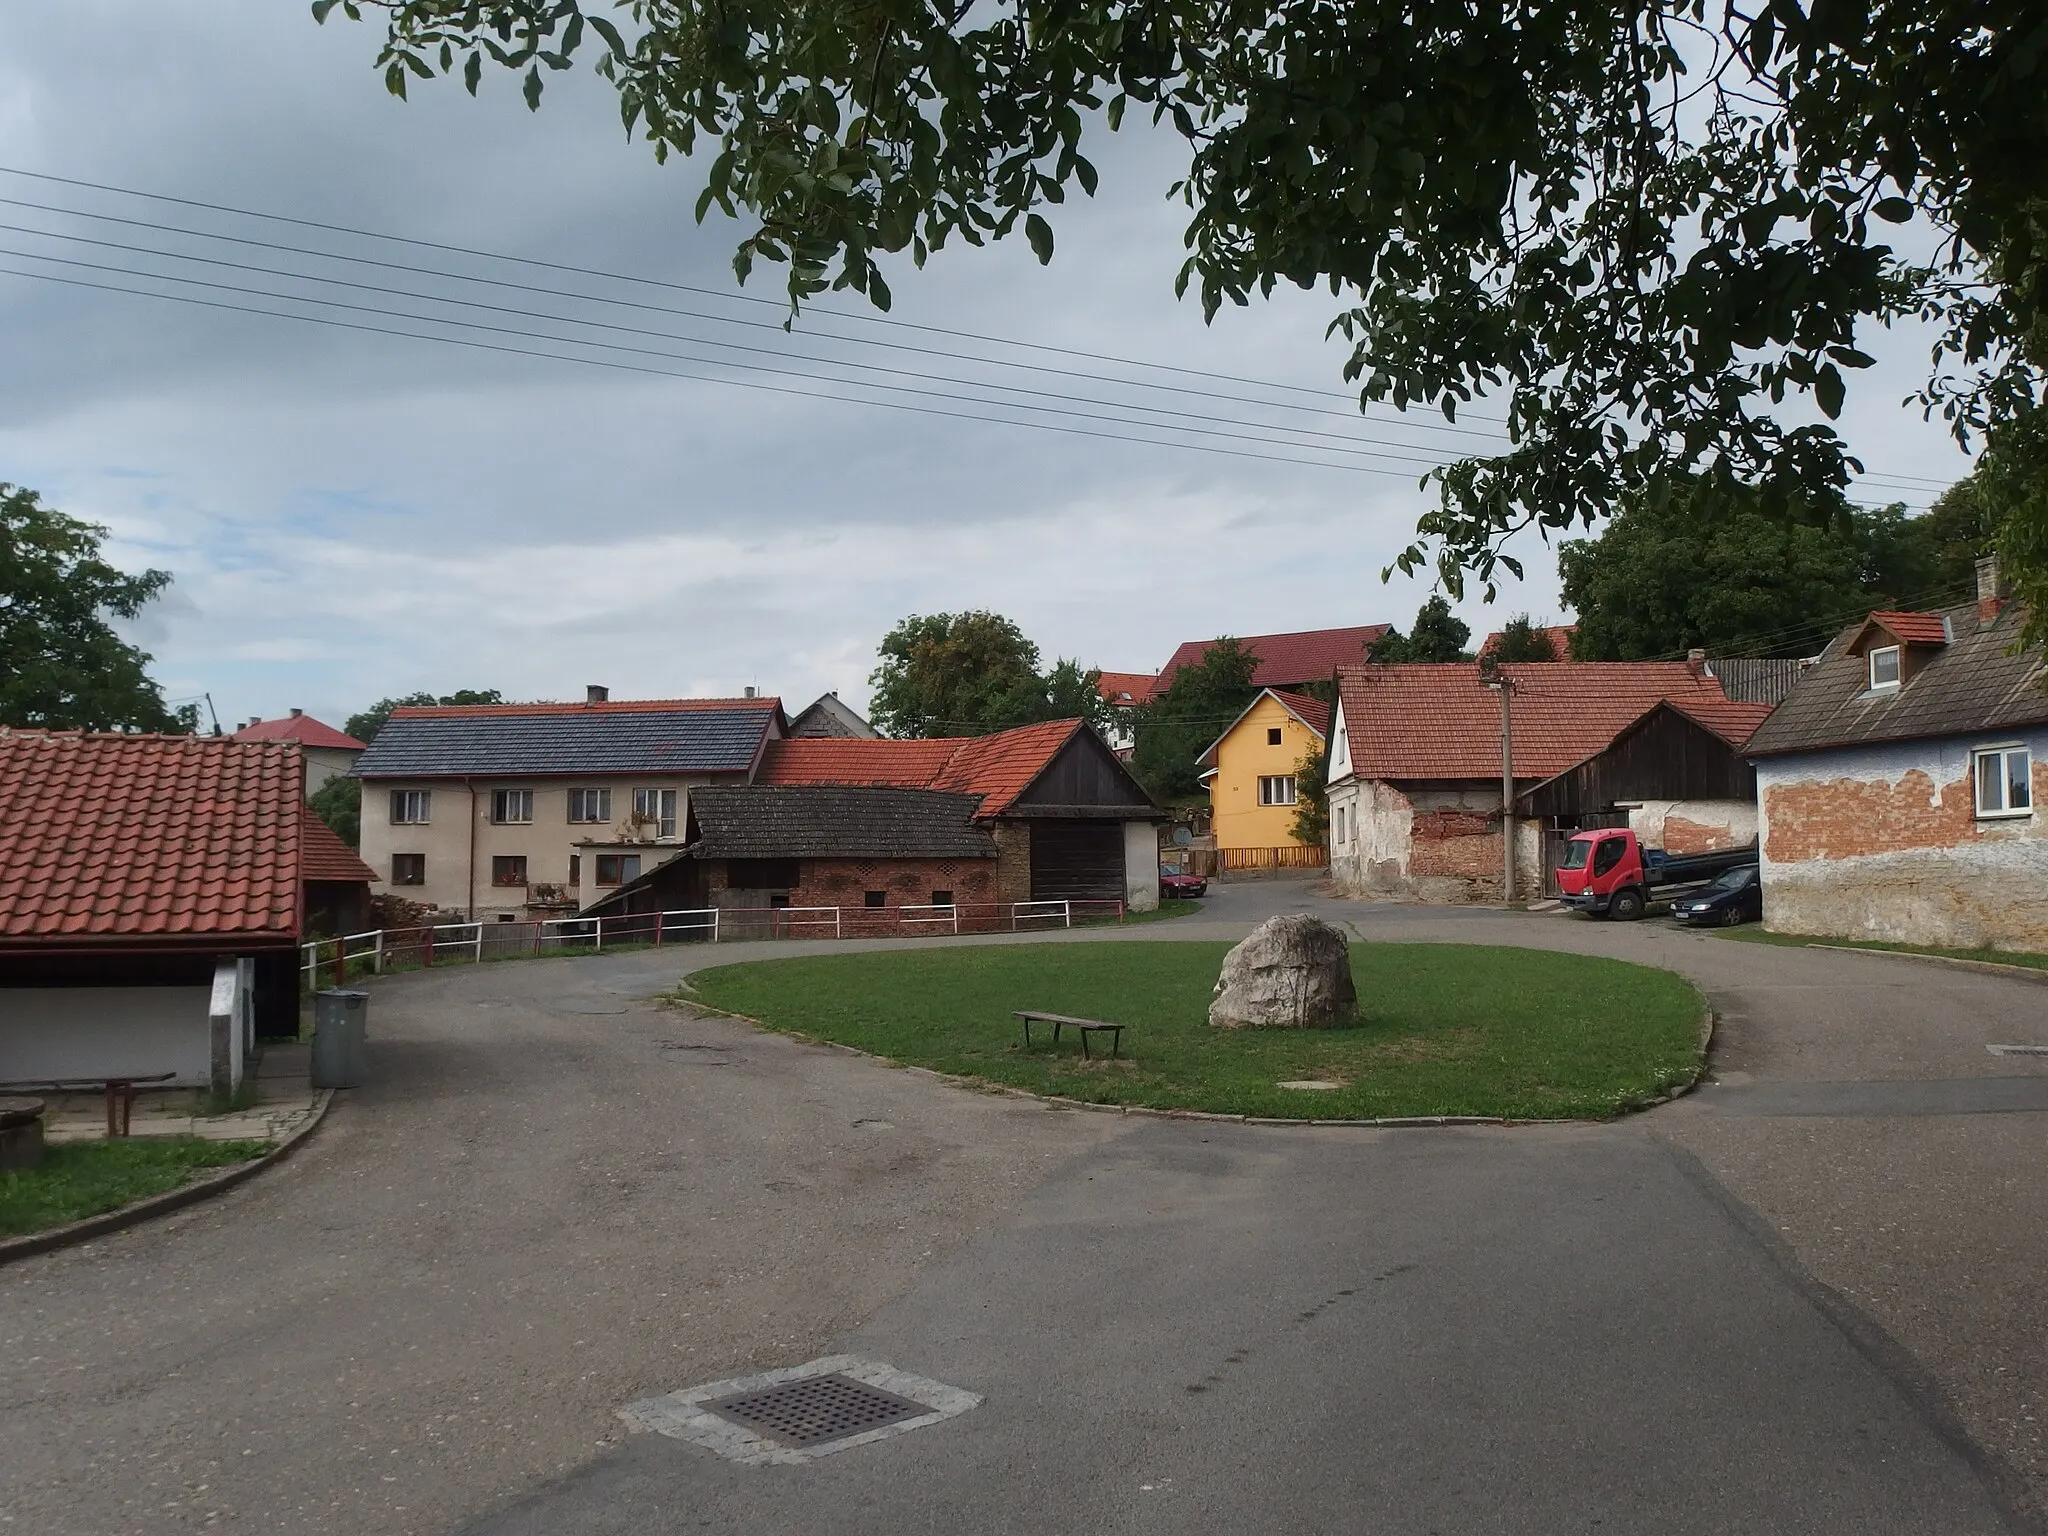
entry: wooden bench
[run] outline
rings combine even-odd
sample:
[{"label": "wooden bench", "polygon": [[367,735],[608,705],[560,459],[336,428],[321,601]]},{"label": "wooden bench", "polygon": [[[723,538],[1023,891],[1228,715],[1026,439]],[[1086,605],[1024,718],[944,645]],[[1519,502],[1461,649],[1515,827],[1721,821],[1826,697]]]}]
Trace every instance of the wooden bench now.
[{"label": "wooden bench", "polygon": [[1061,1030],[1068,1027],[1075,1028],[1080,1036],[1084,1058],[1090,1057],[1089,1038],[1092,1034],[1106,1032],[1110,1034],[1112,1042],[1112,1057],[1119,1055],[1121,1034],[1125,1025],[1040,1011],[1020,1010],[1014,1014],[1023,1022],[1024,1042],[1027,1049],[1031,1046],[1031,1026],[1034,1022],[1049,1023],[1052,1027],[1054,1045],[1058,1044]]},{"label": "wooden bench", "polygon": [[62,1080],[39,1080],[16,1083],[0,1083],[0,1091],[35,1091],[51,1093],[73,1093],[101,1090],[104,1094],[108,1138],[129,1137],[134,1103],[138,1086],[168,1081],[175,1076],[174,1072],[167,1071],[157,1074],[114,1077],[96,1077]]}]

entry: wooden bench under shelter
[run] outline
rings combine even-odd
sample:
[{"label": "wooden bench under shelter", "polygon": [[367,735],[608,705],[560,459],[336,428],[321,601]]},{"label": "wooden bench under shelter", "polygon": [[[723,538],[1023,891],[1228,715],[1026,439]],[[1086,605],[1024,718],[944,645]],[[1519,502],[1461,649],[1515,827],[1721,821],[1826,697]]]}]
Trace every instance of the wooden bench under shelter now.
[{"label": "wooden bench under shelter", "polygon": [[158,1074],[28,1081],[17,1083],[0,1083],[0,1092],[16,1092],[73,1093],[99,1091],[104,1092],[107,1134],[110,1139],[129,1137],[134,1103],[139,1086],[165,1082],[176,1076],[174,1072],[166,1071]]},{"label": "wooden bench under shelter", "polygon": [[1020,1010],[1014,1012],[1023,1024],[1025,1046],[1028,1050],[1031,1044],[1031,1025],[1035,1022],[1051,1024],[1053,1034],[1053,1043],[1057,1046],[1062,1028],[1074,1028],[1079,1032],[1084,1058],[1089,1057],[1089,1037],[1094,1033],[1109,1032],[1112,1043],[1112,1057],[1116,1057],[1120,1050],[1120,1038],[1125,1025],[1040,1011]]}]

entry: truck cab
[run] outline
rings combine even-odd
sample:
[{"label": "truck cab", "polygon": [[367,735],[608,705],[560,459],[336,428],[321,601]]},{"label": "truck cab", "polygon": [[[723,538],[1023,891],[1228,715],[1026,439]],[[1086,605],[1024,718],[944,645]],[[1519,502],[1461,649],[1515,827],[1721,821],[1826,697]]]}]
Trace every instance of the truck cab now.
[{"label": "truck cab", "polygon": [[1645,848],[1631,829],[1603,828],[1579,832],[1569,841],[1555,873],[1564,905],[1587,914],[1629,920],[1642,917],[1654,892],[1707,881],[1730,869],[1758,863],[1756,845],[1680,857],[1669,856],[1663,849]]}]

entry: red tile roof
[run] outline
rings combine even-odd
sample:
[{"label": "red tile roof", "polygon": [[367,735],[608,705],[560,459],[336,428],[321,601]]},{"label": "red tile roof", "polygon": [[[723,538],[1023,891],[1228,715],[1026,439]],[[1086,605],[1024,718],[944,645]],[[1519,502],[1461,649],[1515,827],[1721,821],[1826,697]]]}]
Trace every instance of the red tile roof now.
[{"label": "red tile roof", "polygon": [[393,711],[392,718],[459,718],[616,713],[731,710],[756,708],[767,710],[780,708],[780,699],[772,696],[717,699],[611,700],[596,702],[550,702],[474,705],[400,706]]},{"label": "red tile roof", "polygon": [[1331,705],[1307,695],[1275,689],[1270,692],[1319,737],[1327,738],[1331,713]]},{"label": "red tile roof", "polygon": [[[1576,624],[1537,627],[1533,632],[1545,636],[1549,639],[1555,658],[1560,661],[1570,659],[1570,641],[1576,630]],[[1502,639],[1502,632],[1488,633],[1477,654],[1484,655],[1497,649]]]},{"label": "red tile roof", "polygon": [[1725,740],[1739,751],[1777,706],[1771,704],[1699,698],[1672,700],[1673,706]]},{"label": "red tile roof", "polygon": [[1099,691],[1102,698],[1112,704],[1132,704],[1145,702],[1149,699],[1155,680],[1153,674],[1103,671],[1099,675]]},{"label": "red tile roof", "polygon": [[[1338,666],[1363,664],[1369,646],[1388,631],[1386,623],[1361,626],[1243,637],[1239,642],[1259,660],[1252,681],[1258,687],[1279,687],[1329,679]],[[1158,674],[1154,692],[1166,689],[1178,669],[1198,663],[1215,640],[1189,641],[1179,646]]]},{"label": "red tile roof", "polygon": [[768,744],[756,782],[763,784],[818,784],[887,785],[970,794],[981,797],[980,816],[994,816],[1004,811],[1084,725],[1076,719],[1021,727],[980,737],[918,740],[854,739],[778,739]]},{"label": "red tile roof", "polygon": [[1944,645],[1951,637],[1940,613],[1876,611],[1869,614],[1867,622],[1879,625],[1906,644]]},{"label": "red tile roof", "polygon": [[307,881],[358,883],[375,882],[378,876],[339,835],[330,828],[311,807],[302,804],[300,839],[300,880]]},{"label": "red tile roof", "polygon": [[303,773],[301,754],[292,744],[218,738],[0,731],[0,942],[61,939],[292,939],[299,933]]},{"label": "red tile roof", "polygon": [[[1499,695],[1481,684],[1476,663],[1374,665],[1343,669],[1338,678],[1352,770],[1358,777],[1402,780],[1499,779],[1501,766]],[[1564,663],[1508,663],[1502,669],[1514,685],[1512,704],[1513,770],[1517,778],[1548,778],[1605,749],[1619,733],[1663,699],[1726,720],[1727,699],[1712,675],[1696,676],[1686,662]]]},{"label": "red tile roof", "polygon": [[366,744],[310,716],[295,713],[278,719],[253,721],[233,734],[233,739],[244,741],[292,741],[306,747],[356,751],[364,750]]}]

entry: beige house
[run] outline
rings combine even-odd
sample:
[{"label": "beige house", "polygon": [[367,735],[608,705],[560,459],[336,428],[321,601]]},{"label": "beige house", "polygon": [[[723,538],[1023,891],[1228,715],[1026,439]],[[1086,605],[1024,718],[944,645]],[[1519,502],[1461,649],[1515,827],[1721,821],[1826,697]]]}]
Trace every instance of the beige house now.
[{"label": "beige house", "polygon": [[363,785],[361,853],[387,891],[448,911],[504,920],[573,912],[674,857],[682,849],[692,787],[751,781],[767,743],[784,735],[787,727],[778,699],[612,701],[595,686],[583,704],[404,707],[396,711],[354,768]]},{"label": "beige house", "polygon": [[331,778],[347,775],[365,749],[365,744],[293,707],[288,716],[270,720],[252,718],[233,734],[236,741],[284,741],[298,745],[304,762],[305,794],[309,799]]}]

